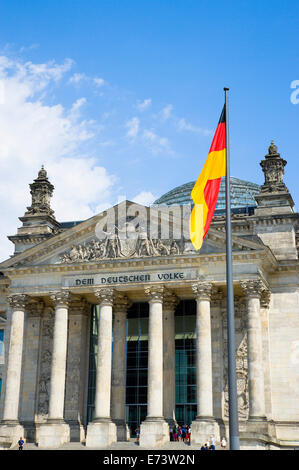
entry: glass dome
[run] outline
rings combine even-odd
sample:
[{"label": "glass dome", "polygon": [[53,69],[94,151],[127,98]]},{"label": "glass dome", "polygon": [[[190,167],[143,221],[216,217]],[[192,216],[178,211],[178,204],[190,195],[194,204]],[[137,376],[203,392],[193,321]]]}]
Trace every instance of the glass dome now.
[{"label": "glass dome", "polygon": [[[231,208],[234,210],[243,209],[242,212],[246,209],[253,208],[257,206],[254,196],[260,193],[260,186],[257,184],[242,180],[234,177],[230,177],[231,201]],[[196,181],[193,181],[177,187],[166,193],[156,200],[153,205],[165,204],[170,205],[178,204],[181,205],[193,203],[190,194]],[[221,181],[217,204],[215,210],[219,213],[224,212],[225,208],[225,178],[222,178]]]}]

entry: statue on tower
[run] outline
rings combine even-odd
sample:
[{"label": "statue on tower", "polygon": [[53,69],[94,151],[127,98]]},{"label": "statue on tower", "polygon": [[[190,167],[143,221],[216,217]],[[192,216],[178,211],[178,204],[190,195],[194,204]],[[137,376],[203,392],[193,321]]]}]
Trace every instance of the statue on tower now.
[{"label": "statue on tower", "polygon": [[265,157],[265,159],[260,162],[265,178],[264,184],[261,189],[261,192],[275,192],[288,191],[283,181],[284,169],[285,165],[287,164],[286,160],[282,159],[278,151],[277,147],[272,140],[270,145],[268,149],[268,153]]},{"label": "statue on tower", "polygon": [[42,164],[42,166],[37,177],[31,185],[30,183],[30,191],[32,198],[32,203],[30,207],[27,207],[27,211],[25,215],[42,214],[53,216],[54,212],[50,206],[50,199],[53,193],[54,187],[48,180],[47,173]]}]

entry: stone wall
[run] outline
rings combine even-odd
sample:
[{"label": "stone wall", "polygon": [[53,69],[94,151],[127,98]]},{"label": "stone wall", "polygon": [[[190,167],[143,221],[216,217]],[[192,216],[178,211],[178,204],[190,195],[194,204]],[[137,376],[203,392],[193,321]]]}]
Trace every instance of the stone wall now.
[{"label": "stone wall", "polygon": [[299,422],[299,293],[294,290],[293,292],[277,292],[272,294],[272,299],[269,312],[270,353],[271,392],[272,398],[272,416],[275,421],[295,421]]}]

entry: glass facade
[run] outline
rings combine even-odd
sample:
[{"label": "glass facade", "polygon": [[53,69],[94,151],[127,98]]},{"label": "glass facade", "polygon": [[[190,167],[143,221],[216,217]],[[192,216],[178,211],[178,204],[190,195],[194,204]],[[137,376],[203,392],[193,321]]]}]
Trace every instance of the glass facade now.
[{"label": "glass facade", "polygon": [[176,406],[175,413],[177,422],[181,425],[186,424],[190,424],[195,417],[197,412],[196,399],[196,304],[194,300],[181,301],[176,310],[175,315],[175,373],[176,395]]},{"label": "glass facade", "polygon": [[[131,435],[135,437],[135,430],[145,418],[147,414],[147,391],[148,369],[148,327],[149,307],[148,303],[134,303],[127,313],[127,348],[126,389],[126,421],[131,431]],[[194,300],[186,300],[180,302],[175,312],[175,360],[176,416],[178,424],[190,424],[195,417],[197,409],[196,404],[196,304]],[[99,306],[94,306],[92,312],[90,336],[89,378],[88,389],[88,422],[92,420],[94,411],[95,388],[99,310]]]},{"label": "glass facade", "polygon": [[147,390],[148,368],[148,325],[149,307],[148,303],[136,303],[128,310],[127,317],[127,364],[126,387],[126,421],[130,429],[132,436],[135,436],[135,430],[145,418],[147,414]]}]

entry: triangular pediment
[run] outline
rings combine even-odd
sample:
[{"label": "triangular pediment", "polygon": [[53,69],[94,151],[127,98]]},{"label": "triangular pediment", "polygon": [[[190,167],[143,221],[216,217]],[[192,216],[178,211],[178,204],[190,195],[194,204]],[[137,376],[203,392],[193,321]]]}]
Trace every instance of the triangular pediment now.
[{"label": "triangular pediment", "polygon": [[[55,235],[51,238],[19,254],[0,264],[0,269],[47,265],[72,265],[84,262],[98,262],[117,259],[132,259],[162,256],[193,256],[224,253],[226,249],[225,234],[222,230],[217,230],[211,227],[200,251],[196,252],[188,237],[188,229],[186,229],[186,215],[181,208],[175,210],[156,207],[148,207],[128,201],[123,202],[75,226]],[[264,249],[264,245],[236,236],[232,236],[233,251],[252,251]]]}]

